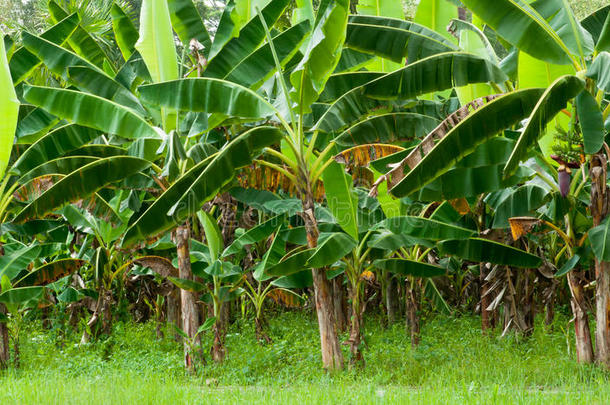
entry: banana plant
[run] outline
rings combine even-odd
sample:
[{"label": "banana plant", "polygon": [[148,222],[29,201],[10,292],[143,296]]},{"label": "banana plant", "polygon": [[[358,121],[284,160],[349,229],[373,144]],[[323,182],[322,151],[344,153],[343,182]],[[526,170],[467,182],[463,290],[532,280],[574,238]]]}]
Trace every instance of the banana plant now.
[{"label": "banana plant", "polygon": [[[548,124],[559,114],[570,117],[568,124],[558,130],[558,169],[563,195],[569,190],[570,166],[577,165],[584,173],[583,177],[592,183],[591,209],[594,227],[600,225],[606,216],[605,201],[606,158],[602,152],[605,138],[604,117],[610,112],[603,98],[605,90],[605,76],[601,73],[608,61],[603,33],[595,44],[590,35],[577,21],[566,2],[558,0],[551,2],[548,8],[537,8],[540,3],[525,4],[508,1],[498,2],[498,8],[491,11],[483,1],[465,0],[464,4],[509,43],[525,54],[548,64],[570,66],[575,73],[560,76],[546,88],[526,88],[505,94],[469,115],[460,122],[428,151],[405,158],[389,175],[391,192],[397,196],[407,195],[424,187],[471,153],[479,145],[510,127],[517,126],[521,120],[528,119],[503,170],[503,177],[507,178],[515,173],[521,161],[527,160],[531,155],[529,151],[536,147]],[[609,344],[606,329],[608,313],[603,303],[608,301],[607,272],[603,256],[599,256],[597,262],[599,279],[597,283],[598,349],[597,360],[608,365]],[[502,108],[502,117],[492,112],[497,108]],[[551,163],[551,155],[543,154],[543,159]],[[584,167],[584,162],[589,162],[588,175]],[[592,57],[592,64],[585,63],[587,57]],[[573,104],[572,113],[565,108]],[[459,138],[459,145],[454,142]]]}]

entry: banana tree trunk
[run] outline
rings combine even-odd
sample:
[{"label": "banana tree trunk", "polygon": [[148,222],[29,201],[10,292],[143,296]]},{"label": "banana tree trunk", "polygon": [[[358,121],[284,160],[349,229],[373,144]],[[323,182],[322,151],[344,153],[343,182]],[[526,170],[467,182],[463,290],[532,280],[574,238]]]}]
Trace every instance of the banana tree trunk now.
[{"label": "banana tree trunk", "polygon": [[[167,297],[167,322],[174,325],[178,328],[181,328],[181,302],[180,291],[177,287],[173,287],[171,291]],[[175,340],[179,341],[180,335],[176,332],[174,335]]]},{"label": "banana tree trunk", "polygon": [[344,275],[339,275],[332,280],[333,296],[333,303],[335,314],[336,327],[338,331],[346,331],[348,323],[347,321],[345,297],[344,289],[343,285]]},{"label": "banana tree trunk", "polygon": [[385,275],[385,304],[387,313],[387,317],[388,325],[390,325],[396,321],[398,309],[397,296],[397,285],[395,277],[391,273],[386,271],[384,277]]},{"label": "banana tree trunk", "polygon": [[[320,334],[323,366],[326,370],[331,371],[339,370],[343,369],[343,356],[337,334],[331,284],[326,275],[326,272],[322,269],[312,269],[315,300]],[[314,212],[314,200],[311,186],[307,186],[302,197],[304,210],[302,214],[305,225],[308,243],[309,248],[316,248],[319,233],[317,221]]]},{"label": "banana tree trunk", "polygon": [[[0,322],[0,369],[7,368],[10,360],[9,341],[8,325],[6,323]],[[4,304],[0,304],[0,315],[6,316],[7,312],[6,308]]]},{"label": "banana tree trunk", "polygon": [[[595,271],[596,269],[596,344],[597,354],[596,361],[606,367],[610,367],[610,263],[606,262],[600,262],[596,260]],[[602,152],[592,156],[590,168],[591,186],[591,211],[594,226],[600,225],[607,215],[610,202],[609,197],[610,190],[607,185],[607,158]]]},{"label": "banana tree trunk", "polygon": [[[191,268],[189,242],[190,238],[189,224],[184,224],[176,229],[175,234],[175,242],[177,246],[179,277],[182,279],[193,280]],[[197,308],[195,294],[189,291],[180,290],[181,301],[182,321],[182,329],[192,342],[199,327]],[[184,352],[185,366],[189,371],[194,369],[193,354],[188,342],[184,341]]]},{"label": "banana tree trunk", "polygon": [[416,280],[411,277],[406,284],[406,311],[407,315],[406,322],[407,329],[411,337],[411,344],[413,348],[418,347],[420,340],[420,322],[418,314],[419,306],[419,293],[417,289],[418,288]]},{"label": "banana tree trunk", "polygon": [[350,349],[350,366],[364,363],[364,360],[361,349],[362,337],[361,330],[363,310],[362,305],[362,301],[360,291],[360,287],[357,282],[356,285],[351,285],[350,290],[350,297],[352,304],[352,310],[350,336],[347,343]]},{"label": "banana tree trunk", "polygon": [[594,357],[588,315],[586,308],[585,293],[583,283],[583,273],[576,270],[573,270],[568,273],[568,281],[571,293],[571,306],[574,318],[576,346],[576,351],[578,362],[583,363],[593,363]]},{"label": "banana tree trunk", "polygon": [[481,289],[480,287],[481,303],[481,329],[483,334],[487,334],[492,328],[492,311],[488,310],[489,305],[492,303],[492,297],[489,291],[489,283],[486,279],[489,273],[489,268],[487,263],[480,263],[480,281]]}]

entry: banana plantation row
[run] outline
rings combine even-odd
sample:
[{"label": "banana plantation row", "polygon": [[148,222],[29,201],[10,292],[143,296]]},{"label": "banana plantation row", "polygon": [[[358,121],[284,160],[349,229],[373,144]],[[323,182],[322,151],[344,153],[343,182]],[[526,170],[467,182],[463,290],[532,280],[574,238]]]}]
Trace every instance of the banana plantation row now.
[{"label": "banana plantation row", "polygon": [[[364,363],[362,321],[367,309],[383,308],[391,322],[404,310],[413,345],[419,342],[420,312],[480,311],[484,334],[496,325],[504,332],[531,333],[536,312],[544,311],[550,325],[556,304],[570,304],[573,313],[578,361],[610,366],[610,222],[606,220],[610,198],[607,182],[610,75],[610,5],[579,21],[565,0],[512,1],[502,0],[421,0],[414,21],[405,19],[400,2],[393,0],[320,0],[296,0],[229,0],[212,35],[191,0],[143,0],[138,20],[119,2],[107,9],[108,32],[102,37],[87,24],[85,8],[76,13],[72,2],[48,1],[51,25],[43,33],[15,32],[0,41],[0,225],[0,367],[19,362],[19,332],[23,322],[60,310],[70,315],[65,327],[80,330],[83,343],[111,333],[116,312],[127,307],[138,321],[148,319],[174,324],[184,345],[185,367],[192,369],[202,362],[201,334],[213,333],[212,360],[224,361],[227,324],[245,305],[261,343],[273,342],[266,329],[265,306],[316,308],[324,369],[333,370]],[[342,343],[337,334],[349,327],[348,341]],[[591,337],[590,313],[595,315],[595,340]],[[348,345],[349,360],[343,358],[342,344]]]}]

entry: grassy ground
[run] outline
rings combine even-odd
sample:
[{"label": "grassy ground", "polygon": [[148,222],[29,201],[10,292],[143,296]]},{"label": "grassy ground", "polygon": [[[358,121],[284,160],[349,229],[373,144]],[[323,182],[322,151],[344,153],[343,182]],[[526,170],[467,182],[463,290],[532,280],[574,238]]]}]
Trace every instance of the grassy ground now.
[{"label": "grassy ground", "polygon": [[67,339],[60,348],[52,333],[42,333],[38,327],[30,327],[23,339],[23,368],[0,374],[0,404],[50,404],[249,403],[330,403],[334,404],[379,403],[530,403],[610,403],[609,375],[596,368],[577,365],[570,350],[573,339],[571,332],[564,334],[565,319],[555,325],[553,333],[546,334],[541,326],[529,339],[510,337],[502,339],[480,336],[478,318],[437,318],[424,321],[422,346],[413,351],[400,323],[383,330],[378,319],[370,319],[366,325],[366,368],[329,376],[320,370],[317,329],[315,319],[302,314],[288,313],[271,320],[272,345],[260,346],[254,343],[253,329],[249,326],[234,325],[227,339],[228,361],[222,366],[207,365],[195,376],[187,376],[181,368],[181,347],[170,339],[155,341],[153,325],[116,325],[113,338],[84,347],[76,346],[77,336]]}]

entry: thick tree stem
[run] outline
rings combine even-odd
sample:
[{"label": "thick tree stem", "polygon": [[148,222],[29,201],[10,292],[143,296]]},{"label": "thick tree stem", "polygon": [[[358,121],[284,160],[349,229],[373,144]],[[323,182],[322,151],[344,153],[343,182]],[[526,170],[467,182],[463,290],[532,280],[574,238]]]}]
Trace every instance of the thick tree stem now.
[{"label": "thick tree stem", "polygon": [[398,309],[397,294],[397,285],[396,280],[391,273],[386,271],[384,277],[385,275],[385,304],[387,313],[387,317],[388,325],[390,325],[396,321]]},{"label": "thick tree stem", "polygon": [[[195,339],[199,325],[196,301],[195,295],[191,291],[181,290],[180,293],[181,299],[182,321],[182,329],[192,342],[184,342],[184,351],[185,367],[189,370],[194,370],[194,362],[192,350],[192,345],[196,344]],[[191,268],[189,242],[190,238],[190,232],[188,224],[184,224],[176,229],[175,234],[175,241],[177,248],[179,275],[181,279],[193,280]]]},{"label": "thick tree stem", "polygon": [[345,298],[343,283],[344,275],[339,275],[332,280],[333,296],[333,303],[335,314],[336,327],[338,331],[344,331],[347,329],[348,321],[347,320]]},{"label": "thick tree stem", "polygon": [[[178,328],[181,328],[181,302],[180,291],[177,287],[173,287],[169,295],[167,295],[167,322],[174,325]],[[181,336],[176,332],[174,335],[174,339],[178,342]]]},{"label": "thick tree stem", "polygon": [[593,349],[584,293],[583,280],[582,272],[572,270],[568,275],[568,281],[571,293],[571,306],[574,318],[576,345],[576,351],[578,362],[583,363],[592,363],[594,359]]},{"label": "thick tree stem", "polygon": [[492,302],[492,298],[489,292],[489,283],[486,279],[489,273],[488,263],[480,263],[480,283],[481,287],[480,291],[481,299],[481,329],[483,334],[487,334],[492,328],[492,311],[487,309]]},{"label": "thick tree stem", "polygon": [[407,283],[406,296],[407,328],[411,337],[411,344],[413,348],[418,347],[420,340],[420,325],[418,313],[419,307],[419,296],[415,280],[408,280]]},{"label": "thick tree stem", "polygon": [[[10,360],[9,340],[8,325],[7,323],[0,322],[0,369],[7,368]],[[6,308],[4,304],[0,304],[0,315],[6,316],[7,312]]]},{"label": "thick tree stem", "polygon": [[[343,357],[337,333],[336,326],[331,283],[327,278],[326,273],[323,269],[312,269],[315,300],[320,334],[323,367],[330,372],[343,369]],[[302,214],[305,224],[309,248],[316,248],[319,233],[318,227],[314,212],[314,203],[313,194],[310,186],[307,186],[302,198],[304,210]]]},{"label": "thick tree stem", "polygon": [[352,304],[352,310],[350,336],[347,343],[350,349],[350,366],[364,363],[364,359],[360,347],[361,347],[362,337],[361,333],[362,317],[363,311],[361,307],[362,305],[359,285],[354,286],[352,285],[350,289],[350,297]]},{"label": "thick tree stem", "polygon": [[[606,367],[610,367],[610,263],[606,262],[600,262],[596,260],[596,342],[597,354],[596,361]],[[599,226],[608,214],[610,199],[609,197],[610,191],[607,185],[607,158],[603,153],[599,153],[591,157],[590,171],[591,183],[591,203],[590,207],[594,226]]]}]

